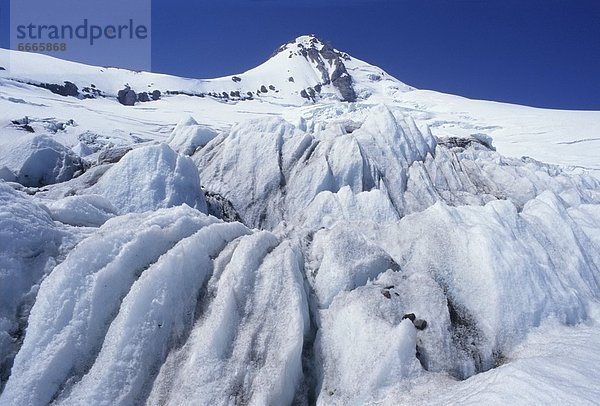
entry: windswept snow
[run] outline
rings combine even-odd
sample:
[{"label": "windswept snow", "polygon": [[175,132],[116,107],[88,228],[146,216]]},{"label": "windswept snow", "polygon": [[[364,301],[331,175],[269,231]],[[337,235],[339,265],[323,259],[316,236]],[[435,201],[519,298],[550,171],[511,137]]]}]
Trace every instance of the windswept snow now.
[{"label": "windswept snow", "polygon": [[[39,55],[0,50],[0,59],[11,54],[11,71],[0,71],[0,266],[0,405],[255,404],[528,404],[535,403],[598,404],[600,296],[600,184],[597,147],[599,112],[562,112],[472,100],[411,88],[379,69],[335,49],[311,36],[303,36],[281,47],[265,64],[239,75],[205,81],[75,64]],[[114,97],[127,84],[137,91],[161,90],[161,99],[124,107]],[[50,93],[46,84],[63,85],[66,80],[78,88],[77,98]],[[18,74],[19,63],[40,68],[27,76]]]}]

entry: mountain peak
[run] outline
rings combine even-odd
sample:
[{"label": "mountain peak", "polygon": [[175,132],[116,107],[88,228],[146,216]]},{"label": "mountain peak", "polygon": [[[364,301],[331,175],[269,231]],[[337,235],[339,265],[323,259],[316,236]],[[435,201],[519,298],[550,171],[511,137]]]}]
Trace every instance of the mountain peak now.
[{"label": "mountain peak", "polygon": [[302,97],[314,100],[316,96],[321,90],[323,86],[332,85],[339,93],[343,101],[353,102],[357,100],[357,96],[353,84],[352,78],[345,66],[344,61],[351,60],[350,56],[333,48],[330,44],[320,39],[313,34],[300,36],[281,46],[274,54],[272,58],[282,55],[287,55],[287,58],[297,60],[298,58],[305,59],[317,74],[318,82],[308,89],[301,90]]},{"label": "mountain peak", "polygon": [[281,52],[289,49],[302,48],[315,48],[319,50],[327,45],[329,46],[328,42],[321,39],[314,34],[310,34],[306,35],[302,35],[286,43],[281,46],[275,51],[274,55]]}]

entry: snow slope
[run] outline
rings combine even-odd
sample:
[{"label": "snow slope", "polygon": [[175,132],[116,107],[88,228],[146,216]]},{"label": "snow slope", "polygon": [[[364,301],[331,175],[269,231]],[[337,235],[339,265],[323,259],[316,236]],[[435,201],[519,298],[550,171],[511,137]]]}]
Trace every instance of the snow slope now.
[{"label": "snow slope", "polygon": [[[600,403],[596,382],[600,380],[598,340],[600,317],[600,185],[597,141],[600,112],[556,111],[467,99],[413,88],[309,35],[283,45],[267,62],[247,72],[224,78],[204,80],[81,65],[32,54],[0,50],[0,67],[10,59],[10,70],[0,70],[0,405],[93,404],[256,404],[543,404],[556,399],[567,404]],[[116,97],[126,85],[136,92],[161,91],[160,99],[125,106]]]}]

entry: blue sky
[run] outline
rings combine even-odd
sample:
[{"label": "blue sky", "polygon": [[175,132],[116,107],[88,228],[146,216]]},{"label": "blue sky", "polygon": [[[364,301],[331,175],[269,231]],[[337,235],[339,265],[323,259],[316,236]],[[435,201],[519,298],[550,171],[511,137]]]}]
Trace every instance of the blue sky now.
[{"label": "blue sky", "polygon": [[[381,67],[402,81],[419,88],[432,89],[474,98],[488,99],[543,107],[600,110],[600,0],[505,0],[501,1],[469,0],[424,0],[416,1],[394,0],[214,0],[208,1],[152,0],[152,67],[154,71],[192,77],[215,77],[244,71],[264,61],[281,44],[299,35],[313,33],[354,56]],[[2,27],[2,45],[6,47],[5,10],[4,6],[0,11]]]}]

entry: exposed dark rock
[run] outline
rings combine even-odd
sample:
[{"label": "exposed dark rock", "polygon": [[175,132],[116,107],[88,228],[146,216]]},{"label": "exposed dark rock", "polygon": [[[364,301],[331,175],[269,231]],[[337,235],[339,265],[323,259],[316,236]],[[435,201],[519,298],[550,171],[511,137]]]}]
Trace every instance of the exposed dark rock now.
[{"label": "exposed dark rock", "polygon": [[[348,55],[338,52],[328,43],[321,41],[316,38],[311,38],[311,46],[307,48],[302,46],[300,52],[307,60],[315,64],[317,69],[320,73],[322,78],[321,83],[325,85],[332,83],[339,91],[343,101],[354,102],[357,98],[356,93],[352,85],[352,79],[347,71],[343,61],[350,59]],[[326,64],[335,66],[334,72],[330,76]],[[320,42],[324,45],[319,51],[315,45]]]},{"label": "exposed dark rock", "polygon": [[146,102],[150,101],[150,100],[149,96],[147,92],[142,92],[137,94],[138,100],[141,102]]},{"label": "exposed dark rock", "polygon": [[339,54],[337,53],[329,43],[324,43],[324,44],[320,52],[321,56],[326,59],[329,60],[335,60],[339,58]]},{"label": "exposed dark rock", "polygon": [[151,96],[152,100],[159,100],[161,97],[161,92],[158,90],[154,90],[153,92],[152,90]]},{"label": "exposed dark rock", "polygon": [[233,75],[232,79],[235,83],[236,81],[236,83],[241,81],[242,79],[240,77],[234,76]]},{"label": "exposed dark rock", "polygon": [[356,94],[352,86],[352,81],[351,77],[347,74],[343,76],[339,77],[336,81],[332,81],[333,85],[339,90],[342,97],[343,101],[351,102],[355,102],[357,98]]},{"label": "exposed dark rock", "polygon": [[418,344],[416,346],[416,357],[420,363],[424,370],[429,371],[429,358],[427,354],[427,351],[423,347]]},{"label": "exposed dark rock", "polygon": [[416,318],[415,314],[413,313],[407,313],[409,314],[405,314],[402,318],[402,320],[406,319],[410,319],[412,321],[410,322],[415,322]]},{"label": "exposed dark rock", "polygon": [[100,90],[96,89],[94,85],[92,84],[91,83],[90,87],[86,87],[82,88],[82,92],[83,98],[89,99],[103,96],[102,92]]},{"label": "exposed dark rock", "polygon": [[226,99],[230,98],[229,97],[228,93],[226,92],[222,92],[222,97]]},{"label": "exposed dark rock", "polygon": [[33,128],[29,125],[30,121],[30,119],[26,116],[21,119],[19,119],[11,120],[11,123],[17,128],[28,132],[33,133],[35,132]]},{"label": "exposed dark rock", "polygon": [[307,92],[304,89],[300,91],[300,96],[307,99],[311,99],[310,98]]},{"label": "exposed dark rock", "polygon": [[[464,306],[447,297],[447,303],[450,321],[450,331],[452,342],[455,348],[467,357],[471,359],[477,372],[482,372],[491,368],[494,366],[494,360],[485,360],[479,348],[482,348],[485,341],[485,336],[479,328],[475,319]],[[463,371],[458,369],[452,372],[455,377],[459,379],[465,379],[469,376]]]},{"label": "exposed dark rock", "polygon": [[288,80],[290,82],[294,82],[294,78],[293,77],[289,77]]},{"label": "exposed dark rock", "polygon": [[260,87],[260,91],[263,93],[267,93],[268,91],[268,90],[265,85],[263,85]]},{"label": "exposed dark rock", "polygon": [[425,320],[421,319],[417,319],[413,321],[414,326],[419,330],[423,330],[427,327],[427,323]]},{"label": "exposed dark rock", "polygon": [[2,71],[6,70],[4,67],[0,66],[0,71]]},{"label": "exposed dark rock", "polygon": [[316,64],[316,69],[320,72],[321,76],[321,81],[325,84],[329,84],[331,80],[329,76],[328,71],[323,61],[320,57],[319,51],[315,48],[311,48],[307,51],[305,51],[305,56],[311,61]]},{"label": "exposed dark rock", "polygon": [[79,97],[79,90],[77,86],[71,82],[65,80],[64,85],[44,83],[38,84],[32,84],[32,85],[46,89],[54,93],[63,96]]},{"label": "exposed dark rock", "polygon": [[370,81],[372,81],[376,82],[381,80],[381,76],[376,74],[370,74],[367,76]]},{"label": "exposed dark rock", "polygon": [[391,299],[391,296],[390,291],[386,289],[382,289],[381,291],[382,295],[388,299]]},{"label": "exposed dark rock", "polygon": [[133,106],[137,100],[138,98],[137,94],[129,87],[127,85],[126,87],[118,92],[117,98],[120,103],[126,106]]},{"label": "exposed dark rock", "polygon": [[[198,97],[204,98],[207,95],[204,93],[194,93],[183,91],[175,91],[167,90],[166,93],[168,95],[182,95]],[[212,95],[210,92],[209,95]]]},{"label": "exposed dark rock", "polygon": [[490,150],[495,150],[495,149],[488,140],[488,142],[481,136],[478,138],[473,137],[471,138],[451,137],[439,139],[438,143],[445,146],[450,149],[454,148],[458,148],[465,149],[473,146],[478,147],[482,146]]},{"label": "exposed dark rock", "polygon": [[314,86],[314,90],[318,93],[320,93],[322,89],[322,85],[320,84],[318,84]]},{"label": "exposed dark rock", "polygon": [[231,97],[235,97],[240,98],[241,96],[240,97],[240,92],[238,91],[231,91],[230,94]]},{"label": "exposed dark rock", "polygon": [[26,116],[21,119],[16,119],[11,121],[12,124],[17,125],[24,125],[29,124],[30,121],[28,116]]},{"label": "exposed dark rock", "polygon": [[208,214],[214,216],[227,222],[242,222],[241,218],[231,202],[227,199],[221,195],[217,193],[204,190],[204,193],[208,208]]},{"label": "exposed dark rock", "polygon": [[276,89],[274,85],[269,85],[268,87],[269,89],[274,91]]},{"label": "exposed dark rock", "polygon": [[130,147],[118,147],[116,148],[110,148],[103,151],[99,154],[97,161],[98,164],[102,164],[113,163],[119,162],[123,156],[127,153],[133,149]]},{"label": "exposed dark rock", "polygon": [[248,91],[247,94],[251,99],[253,97],[253,93],[250,91]]},{"label": "exposed dark rock", "polygon": [[346,69],[344,64],[337,58],[335,62],[336,67],[331,77],[331,82],[340,92],[344,101],[352,102],[356,101],[356,94],[353,88],[352,83],[352,78],[348,73]]}]

